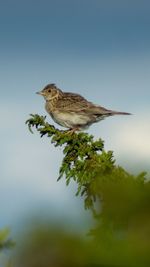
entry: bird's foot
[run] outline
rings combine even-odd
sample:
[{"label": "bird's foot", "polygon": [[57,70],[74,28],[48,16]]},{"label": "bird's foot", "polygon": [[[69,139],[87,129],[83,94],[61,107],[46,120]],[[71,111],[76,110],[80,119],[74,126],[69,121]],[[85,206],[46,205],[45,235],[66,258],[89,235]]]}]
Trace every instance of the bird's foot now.
[{"label": "bird's foot", "polygon": [[79,131],[79,128],[77,127],[73,128],[72,128],[67,131],[67,134],[72,135],[77,131]]}]

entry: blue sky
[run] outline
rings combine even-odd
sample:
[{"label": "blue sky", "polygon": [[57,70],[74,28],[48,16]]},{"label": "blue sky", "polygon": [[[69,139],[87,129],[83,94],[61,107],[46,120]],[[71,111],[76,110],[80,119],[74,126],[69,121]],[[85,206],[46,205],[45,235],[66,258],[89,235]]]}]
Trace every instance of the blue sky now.
[{"label": "blue sky", "polygon": [[[117,117],[108,119],[91,127],[88,131],[97,137],[101,137],[105,140],[106,148],[113,150],[118,163],[130,170],[149,170],[150,146],[150,125],[149,121],[150,107],[150,33],[149,29],[150,23],[150,1],[101,1],[95,0],[69,1],[65,0],[45,1],[9,1],[1,1],[0,16],[0,70],[1,76],[0,80],[1,94],[0,102],[1,126],[1,152],[0,159],[2,164],[1,169],[0,204],[1,215],[0,226],[7,225],[14,229],[32,210],[42,212],[49,208],[51,213],[61,217],[68,216],[72,218],[80,218],[80,214],[83,210],[78,208],[78,199],[72,196],[75,191],[73,185],[71,190],[65,187],[64,182],[56,183],[59,165],[62,158],[61,150],[55,150],[46,138],[41,140],[38,135],[31,135],[24,124],[30,113],[46,114],[43,99],[34,94],[49,82],[54,82],[61,88],[65,90],[80,93],[95,103],[114,109],[133,113],[133,117]],[[51,118],[46,118],[52,123]]]}]

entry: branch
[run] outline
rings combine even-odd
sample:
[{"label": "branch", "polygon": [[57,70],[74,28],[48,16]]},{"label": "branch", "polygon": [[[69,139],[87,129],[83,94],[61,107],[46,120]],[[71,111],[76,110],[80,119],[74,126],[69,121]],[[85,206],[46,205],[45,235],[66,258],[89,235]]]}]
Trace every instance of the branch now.
[{"label": "branch", "polygon": [[[76,195],[80,195],[84,197],[84,201],[85,207],[92,210],[94,215],[98,216],[95,206],[95,202],[97,199],[96,206],[100,202],[106,203],[108,197],[111,202],[118,197],[117,202],[119,203],[121,197],[125,191],[129,192],[133,188],[130,188],[133,183],[134,189],[138,188],[140,183],[141,188],[145,184],[146,178],[146,173],[144,172],[136,176],[133,175],[125,171],[122,167],[115,165],[115,160],[114,160],[112,151],[104,151],[104,142],[100,139],[95,141],[93,136],[83,132],[70,134],[68,131],[61,131],[46,122],[46,117],[40,116],[36,114],[31,116],[26,122],[28,124],[29,130],[33,133],[32,129],[35,127],[42,137],[46,135],[51,138],[51,143],[55,146],[63,146],[63,152],[64,156],[59,171],[59,176],[57,180],[62,179],[60,178],[65,177],[67,186],[72,179],[77,183],[77,190]],[[102,215],[102,212],[98,213]],[[109,193],[107,197],[107,192]]]},{"label": "branch", "polygon": [[33,133],[33,128],[36,128],[42,138],[45,134],[46,135],[51,138],[51,142],[55,147],[59,146],[63,146],[63,151],[64,157],[61,166],[59,170],[59,175],[58,180],[65,176],[67,186],[72,179],[78,183],[78,189],[76,195],[80,194],[85,196],[85,207],[90,209],[93,205],[93,201],[95,200],[95,196],[89,192],[89,185],[94,178],[100,173],[103,175],[111,171],[114,166],[114,162],[113,155],[111,151],[105,152],[104,147],[104,143],[100,138],[95,142],[93,136],[83,132],[70,134],[66,131],[58,130],[53,126],[46,122],[46,117],[40,116],[37,114],[34,115],[32,113],[31,116],[26,122],[28,126],[31,133]]}]

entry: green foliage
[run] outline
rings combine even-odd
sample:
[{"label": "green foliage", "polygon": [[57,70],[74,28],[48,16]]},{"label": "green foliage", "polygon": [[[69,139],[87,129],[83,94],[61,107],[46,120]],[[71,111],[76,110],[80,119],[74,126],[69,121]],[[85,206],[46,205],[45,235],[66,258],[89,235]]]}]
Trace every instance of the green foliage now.
[{"label": "green foliage", "polygon": [[85,253],[87,252],[86,247],[86,242],[82,240],[79,236],[74,234],[70,234],[60,228],[54,227],[50,225],[44,225],[40,224],[39,226],[34,226],[30,231],[30,238],[25,237],[24,241],[25,247],[21,247],[21,251],[19,256],[16,261],[15,267],[58,267],[72,267],[85,266],[85,264],[89,262],[89,257]]},{"label": "green foliage", "polygon": [[[112,151],[104,151],[104,142],[100,139],[95,141],[93,137],[84,132],[71,134],[66,131],[61,131],[48,124],[43,116],[35,115],[31,115],[31,118],[27,122],[31,133],[34,126],[42,137],[46,135],[51,138],[51,142],[56,146],[63,146],[64,157],[60,168],[58,180],[64,176],[68,185],[72,179],[76,182],[78,186],[77,195],[81,195],[84,200],[85,209],[91,209],[96,220],[96,225],[90,232],[93,238],[90,244],[90,253],[91,257],[90,266],[94,263],[98,266],[142,266],[140,267],[150,266],[150,205],[150,182],[146,177],[146,173],[142,173],[136,176],[129,173],[115,163]],[[89,254],[89,249],[86,248],[86,254]]]},{"label": "green foliage", "polygon": [[10,234],[10,232],[8,228],[6,228],[1,230],[0,231],[0,266],[3,267],[12,267],[11,261],[9,255],[11,250],[10,249],[14,247],[15,244],[9,236]]},{"label": "green foliage", "polygon": [[14,242],[9,238],[9,232],[11,232],[7,229],[2,229],[4,230],[0,230],[0,251],[3,251],[1,250],[12,248],[14,246]]},{"label": "green foliage", "polygon": [[105,182],[109,184],[115,179],[115,182],[122,181],[126,184],[129,179],[132,183],[136,183],[136,179],[142,183],[145,181],[145,173],[140,174],[140,176],[134,178],[134,176],[129,174],[122,168],[115,166],[115,162],[112,151],[105,152],[104,147],[104,142],[100,139],[95,142],[93,136],[87,134],[82,132],[77,134],[77,133],[70,134],[68,131],[61,131],[55,128],[51,125],[45,122],[46,117],[41,116],[37,115],[31,115],[31,118],[26,121],[30,130],[33,134],[32,128],[35,127],[42,137],[45,135],[52,137],[51,142],[56,146],[63,146],[63,151],[64,157],[59,171],[59,175],[58,180],[64,176],[66,180],[67,186],[72,178],[76,182],[78,186],[77,195],[81,194],[85,200],[85,208],[94,208],[94,202],[97,197],[101,199],[103,197],[102,186],[104,186]]},{"label": "green foliage", "polygon": [[67,186],[72,178],[78,185],[77,195],[80,194],[85,197],[85,207],[88,208],[93,206],[93,202],[96,196],[94,192],[90,195],[89,186],[98,174],[104,175],[107,173],[111,172],[114,167],[114,162],[113,155],[111,151],[105,152],[104,147],[104,142],[100,139],[94,142],[93,136],[87,134],[82,132],[77,134],[77,133],[70,134],[68,131],[60,131],[53,126],[45,122],[46,117],[41,116],[37,115],[31,115],[31,118],[27,120],[26,124],[27,122],[30,131],[33,132],[31,127],[35,127],[42,137],[45,135],[52,137],[51,142],[56,146],[63,146],[63,152],[64,156],[61,167],[60,167],[58,180],[64,176],[65,176]]}]

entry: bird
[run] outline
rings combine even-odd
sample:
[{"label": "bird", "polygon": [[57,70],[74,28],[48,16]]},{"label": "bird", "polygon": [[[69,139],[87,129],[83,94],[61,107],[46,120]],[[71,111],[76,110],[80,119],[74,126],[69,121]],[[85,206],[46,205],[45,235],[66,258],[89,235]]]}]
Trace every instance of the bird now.
[{"label": "bird", "polygon": [[98,122],[110,116],[117,115],[131,115],[131,113],[125,112],[121,112],[107,109],[99,105],[94,104],[85,99],[84,97],[79,94],[74,93],[70,92],[65,92],[60,89],[53,83],[47,85],[40,91],[36,93],[42,96],[43,96],[46,101],[45,108],[48,113],[56,123],[62,126],[62,127],[69,128],[69,131],[72,133],[76,131],[81,131],[86,129],[91,125],[94,123]]}]

